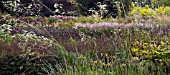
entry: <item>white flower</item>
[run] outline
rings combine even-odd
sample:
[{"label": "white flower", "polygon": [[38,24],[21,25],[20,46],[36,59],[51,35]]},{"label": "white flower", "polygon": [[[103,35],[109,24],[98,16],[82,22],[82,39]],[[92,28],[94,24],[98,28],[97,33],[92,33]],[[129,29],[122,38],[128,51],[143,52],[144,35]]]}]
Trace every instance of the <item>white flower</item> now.
[{"label": "white flower", "polygon": [[32,4],[31,4],[27,7],[30,8],[32,7]]},{"label": "white flower", "polygon": [[56,8],[55,12],[59,12],[61,10],[57,9]]},{"label": "white flower", "polygon": [[100,9],[102,10],[106,10],[107,5],[103,4],[105,5],[99,5]]},{"label": "white flower", "polygon": [[59,4],[55,3],[54,6],[54,8],[56,8],[60,5]]}]

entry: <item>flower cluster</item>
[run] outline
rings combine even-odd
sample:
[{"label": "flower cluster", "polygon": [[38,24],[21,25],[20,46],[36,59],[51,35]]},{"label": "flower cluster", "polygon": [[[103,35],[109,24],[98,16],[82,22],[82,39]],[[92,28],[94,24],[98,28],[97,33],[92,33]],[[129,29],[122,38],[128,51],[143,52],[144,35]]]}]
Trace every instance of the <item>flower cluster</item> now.
[{"label": "flower cluster", "polygon": [[102,22],[100,23],[92,23],[94,24],[86,23],[78,23],[76,24],[76,28],[81,28],[90,29],[94,30],[92,29],[102,29],[115,28],[127,28],[138,27],[142,27],[151,28],[154,26],[151,24],[145,24],[141,23],[137,24],[128,23],[130,24],[118,23],[112,23],[106,22]]},{"label": "flower cluster", "polygon": [[53,51],[51,50],[55,50],[55,47],[58,47],[57,43],[56,43],[48,38],[47,38],[43,36],[37,36],[36,34],[29,32],[31,33],[17,34],[13,36],[14,42],[15,42],[19,43],[17,44],[19,47],[20,48],[23,50],[28,50],[42,52],[46,51],[47,49]]},{"label": "flower cluster", "polygon": [[53,16],[48,17],[51,18],[62,20],[65,21],[72,20],[74,21],[78,18],[71,16],[65,16],[57,15],[55,15]]}]

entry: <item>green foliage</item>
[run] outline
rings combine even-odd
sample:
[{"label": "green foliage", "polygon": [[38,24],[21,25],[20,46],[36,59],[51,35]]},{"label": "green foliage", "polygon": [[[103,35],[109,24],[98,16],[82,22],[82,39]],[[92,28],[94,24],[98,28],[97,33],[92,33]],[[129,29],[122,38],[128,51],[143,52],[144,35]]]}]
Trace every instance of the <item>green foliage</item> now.
[{"label": "green foliage", "polygon": [[170,6],[170,0],[153,0],[153,2],[155,5],[162,6]]}]

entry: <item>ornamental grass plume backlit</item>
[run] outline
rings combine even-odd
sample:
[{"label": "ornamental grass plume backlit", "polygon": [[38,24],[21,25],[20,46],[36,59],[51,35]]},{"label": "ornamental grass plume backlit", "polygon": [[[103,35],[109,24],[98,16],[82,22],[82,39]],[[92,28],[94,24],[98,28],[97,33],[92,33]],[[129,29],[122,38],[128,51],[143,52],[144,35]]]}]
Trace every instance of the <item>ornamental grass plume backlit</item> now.
[{"label": "ornamental grass plume backlit", "polygon": [[55,15],[53,16],[48,17],[50,18],[59,19],[65,21],[72,20],[74,21],[78,18],[71,16],[63,16],[59,15]]},{"label": "ornamental grass plume backlit", "polygon": [[106,22],[102,22],[100,23],[92,23],[94,24],[86,23],[78,23],[76,24],[76,28],[81,28],[90,29],[94,30],[92,29],[102,29],[115,28],[127,28],[138,27],[151,28],[154,26],[152,24],[144,23],[135,24],[131,23],[127,24],[121,23],[116,23]]}]

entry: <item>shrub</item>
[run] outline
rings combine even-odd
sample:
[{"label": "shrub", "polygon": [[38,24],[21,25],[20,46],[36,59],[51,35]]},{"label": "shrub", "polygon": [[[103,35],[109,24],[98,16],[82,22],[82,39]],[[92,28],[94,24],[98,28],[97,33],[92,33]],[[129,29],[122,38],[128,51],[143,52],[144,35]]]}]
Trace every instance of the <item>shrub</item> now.
[{"label": "shrub", "polygon": [[150,7],[146,5],[145,7],[137,7],[139,6],[132,8],[132,9],[129,13],[130,16],[134,16],[143,17],[152,17],[157,15],[155,11],[151,8],[148,8]]},{"label": "shrub", "polygon": [[4,56],[0,58],[0,72],[1,72],[0,74],[4,75],[5,74],[9,75],[14,74],[38,74],[42,73],[42,69],[41,71],[40,66],[43,66],[40,64],[36,62],[38,61],[34,60],[31,59],[36,58],[35,53],[25,53],[23,54],[18,55],[12,54],[4,54]]}]

